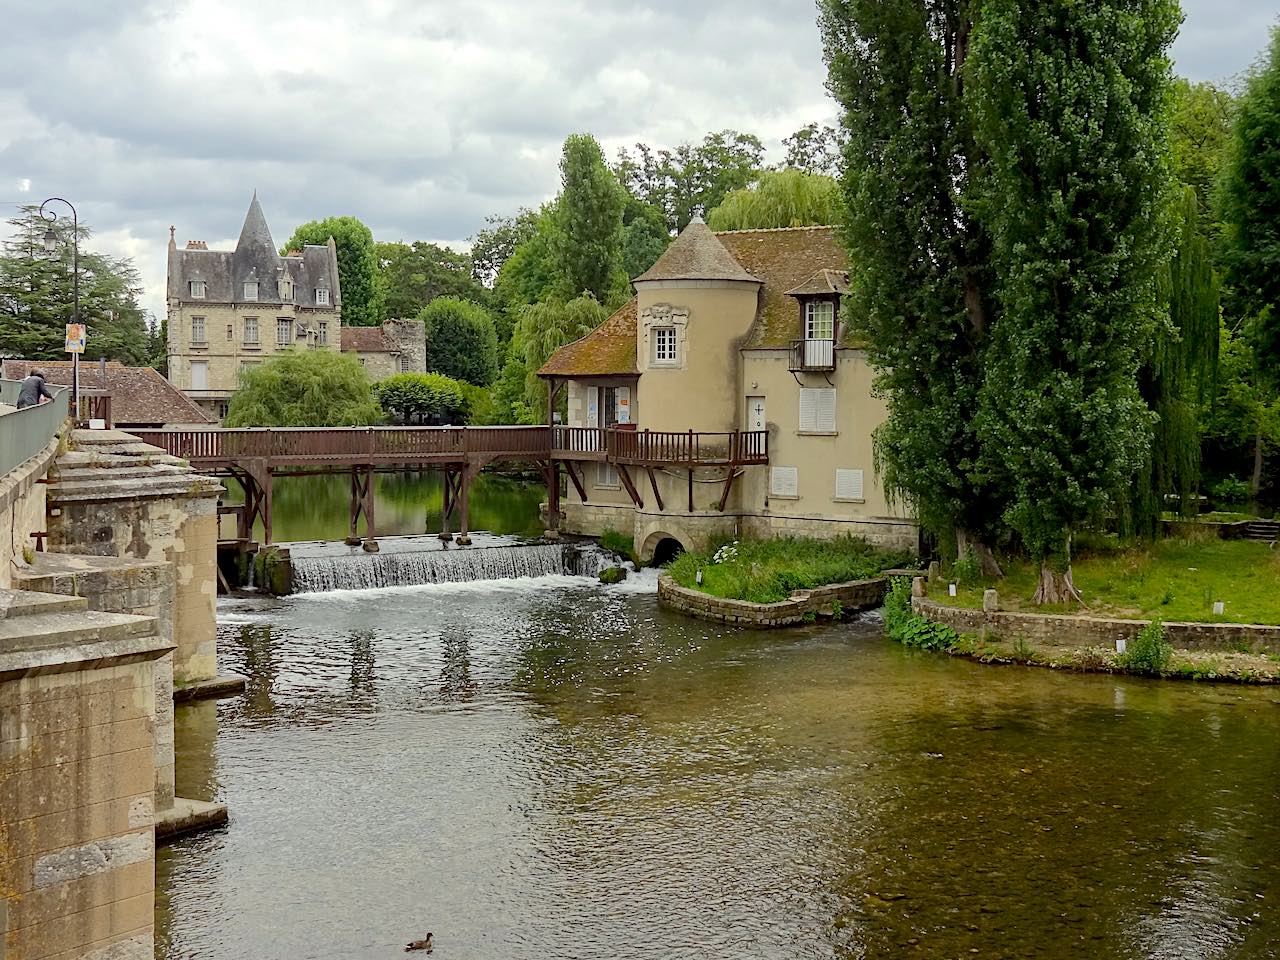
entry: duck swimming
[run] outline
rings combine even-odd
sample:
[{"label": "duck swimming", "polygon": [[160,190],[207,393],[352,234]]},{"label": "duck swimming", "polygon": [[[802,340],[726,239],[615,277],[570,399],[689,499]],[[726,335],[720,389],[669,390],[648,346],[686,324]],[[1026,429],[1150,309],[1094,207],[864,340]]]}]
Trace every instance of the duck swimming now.
[{"label": "duck swimming", "polygon": [[424,938],[410,942],[405,948],[405,952],[418,951],[432,952],[433,948],[433,934],[428,932]]}]

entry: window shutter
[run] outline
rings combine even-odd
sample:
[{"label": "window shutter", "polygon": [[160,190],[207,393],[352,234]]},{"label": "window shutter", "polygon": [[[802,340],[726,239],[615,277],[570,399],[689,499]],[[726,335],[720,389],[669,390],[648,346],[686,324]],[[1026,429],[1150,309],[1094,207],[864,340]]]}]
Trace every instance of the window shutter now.
[{"label": "window shutter", "polygon": [[771,467],[771,487],[770,491],[772,496],[793,497],[798,496],[798,467]]},{"label": "window shutter", "polygon": [[842,500],[864,500],[864,472],[860,469],[835,469],[836,498]]},{"label": "window shutter", "polygon": [[799,430],[803,432],[835,432],[836,390],[831,388],[814,389],[802,388],[800,392],[800,407]]}]

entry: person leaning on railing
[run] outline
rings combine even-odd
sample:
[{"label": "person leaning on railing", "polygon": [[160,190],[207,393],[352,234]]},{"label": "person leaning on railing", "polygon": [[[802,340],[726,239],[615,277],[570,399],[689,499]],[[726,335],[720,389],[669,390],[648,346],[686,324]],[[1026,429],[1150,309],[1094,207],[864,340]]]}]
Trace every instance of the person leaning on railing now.
[{"label": "person leaning on railing", "polygon": [[32,370],[29,375],[22,383],[16,405],[19,410],[36,405],[46,399],[53,400],[54,395],[46,385],[43,372],[39,370]]}]

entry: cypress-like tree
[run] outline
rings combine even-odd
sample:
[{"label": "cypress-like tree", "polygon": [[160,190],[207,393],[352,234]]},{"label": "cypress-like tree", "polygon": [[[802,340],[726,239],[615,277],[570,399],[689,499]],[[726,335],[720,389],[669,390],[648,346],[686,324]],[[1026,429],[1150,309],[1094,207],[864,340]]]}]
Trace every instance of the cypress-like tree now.
[{"label": "cypress-like tree", "polygon": [[877,373],[876,386],[887,397],[888,417],[875,436],[877,459],[886,491],[913,506],[923,527],[949,540],[953,535],[962,556],[972,544],[988,572],[999,572],[988,547],[997,533],[1004,504],[997,477],[978,473],[980,447],[975,421],[988,341],[996,321],[989,239],[972,213],[974,176],[980,162],[968,105],[967,64],[977,0],[821,0],[819,20],[829,72],[828,86],[844,111],[843,238],[852,263],[850,313]]},{"label": "cypress-like tree", "polygon": [[1167,139],[1170,69],[1167,53],[1181,18],[1177,0],[1046,0],[985,0],[971,61],[970,90],[984,155],[982,215],[993,238],[1002,315],[994,330],[980,420],[986,466],[993,476],[1006,476],[1012,496],[1006,516],[1040,567],[1037,604],[1080,599],[1071,577],[1072,534],[1122,506],[1150,448],[1153,417],[1139,395],[1136,378],[1141,348],[1154,334],[1158,312],[1157,274],[1169,257],[1164,238],[1171,181]]},{"label": "cypress-like tree", "polygon": [[590,134],[574,134],[565,139],[560,165],[562,189],[555,206],[551,248],[563,279],[565,296],[573,299],[587,292],[602,303],[612,302],[611,293],[626,281],[621,272],[622,227],[626,193],[606,163],[598,142]]}]

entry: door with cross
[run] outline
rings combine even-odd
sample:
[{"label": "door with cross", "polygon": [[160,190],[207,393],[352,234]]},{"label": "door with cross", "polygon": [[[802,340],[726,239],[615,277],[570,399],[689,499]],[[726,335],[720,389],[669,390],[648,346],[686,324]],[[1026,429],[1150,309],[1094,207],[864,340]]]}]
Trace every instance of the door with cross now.
[{"label": "door with cross", "polygon": [[767,429],[766,422],[765,400],[764,396],[748,396],[747,401],[747,429],[751,431],[762,431]]}]

